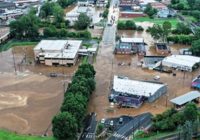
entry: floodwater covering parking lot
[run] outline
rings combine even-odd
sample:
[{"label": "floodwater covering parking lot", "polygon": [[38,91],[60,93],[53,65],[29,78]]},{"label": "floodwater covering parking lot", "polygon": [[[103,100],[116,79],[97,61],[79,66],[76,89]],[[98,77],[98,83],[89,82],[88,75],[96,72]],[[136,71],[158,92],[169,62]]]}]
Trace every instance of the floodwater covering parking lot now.
[{"label": "floodwater covering parking lot", "polygon": [[[42,65],[37,64],[36,66],[34,63],[34,58],[32,46],[19,46],[8,50],[4,52],[0,52],[0,84],[0,111],[0,128],[6,128],[6,129],[25,134],[31,134],[42,135],[47,132],[49,136],[51,133],[51,122],[52,118],[55,114],[59,112],[60,106],[63,100],[64,89],[70,81],[73,74],[77,67],[78,66],[66,67],[50,67]],[[62,76],[55,77],[49,77],[49,73],[56,73]],[[15,66],[17,71],[15,74]],[[65,77],[62,77],[64,72]]]},{"label": "floodwater covering parking lot", "polygon": [[[97,119],[99,120],[103,118],[113,117],[123,115],[137,115],[146,112],[150,112],[153,114],[157,114],[162,112],[173,105],[169,101],[169,100],[183,94],[193,89],[190,88],[192,79],[199,74],[200,70],[199,69],[191,73],[187,72],[173,71],[177,74],[174,77],[172,74],[162,73],[155,71],[149,70],[145,70],[138,66],[138,62],[142,59],[136,55],[113,55],[113,45],[107,45],[101,44],[96,60],[96,62],[94,65],[97,72],[96,75],[96,90],[92,96],[90,102],[88,110],[90,112],[97,112]],[[133,108],[119,108],[115,105],[113,106],[109,104],[108,98],[112,85],[113,75],[121,75],[129,77],[130,79],[147,80],[154,80],[153,78],[158,75],[160,76],[160,81],[168,85],[168,90],[167,94],[161,97],[153,103],[144,103],[139,109]],[[153,40],[149,34],[145,32],[125,31],[118,31],[117,35],[118,34],[125,37],[143,37],[145,42],[148,44],[147,51],[147,55],[157,55],[154,48],[152,47],[153,43]],[[173,44],[175,45],[171,45],[171,50],[173,54],[178,54],[180,48],[186,48],[190,46],[188,46]],[[117,65],[122,62],[124,65]],[[125,65],[130,63],[132,65]]]}]

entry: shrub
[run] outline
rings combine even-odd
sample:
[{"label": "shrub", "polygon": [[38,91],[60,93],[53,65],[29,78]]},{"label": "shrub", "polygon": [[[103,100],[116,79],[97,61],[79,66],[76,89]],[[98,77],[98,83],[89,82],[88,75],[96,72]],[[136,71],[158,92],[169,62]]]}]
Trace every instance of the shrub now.
[{"label": "shrub", "polygon": [[138,26],[137,29],[137,31],[143,31],[144,30],[142,26]]}]

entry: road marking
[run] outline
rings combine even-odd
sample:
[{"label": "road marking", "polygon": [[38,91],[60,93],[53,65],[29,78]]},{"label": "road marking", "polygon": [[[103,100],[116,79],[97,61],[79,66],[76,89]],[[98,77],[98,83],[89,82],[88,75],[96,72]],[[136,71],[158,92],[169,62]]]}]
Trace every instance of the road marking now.
[{"label": "road marking", "polygon": [[127,139],[126,138],[126,137],[120,134],[116,133],[115,132],[113,136],[117,138]]},{"label": "road marking", "polygon": [[94,137],[94,133],[88,133],[86,136],[86,138],[93,138]]}]

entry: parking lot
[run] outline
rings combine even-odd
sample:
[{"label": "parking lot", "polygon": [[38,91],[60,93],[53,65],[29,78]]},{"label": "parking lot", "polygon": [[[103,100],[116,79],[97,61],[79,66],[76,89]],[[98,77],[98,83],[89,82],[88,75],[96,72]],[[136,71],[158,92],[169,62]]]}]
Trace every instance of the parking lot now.
[{"label": "parking lot", "polygon": [[[78,66],[72,67],[49,67],[42,65],[34,65],[34,63],[28,63],[33,61],[33,55],[32,46],[23,47],[19,46],[14,48],[4,52],[1,52],[0,57],[0,84],[0,121],[0,128],[4,128],[16,132],[25,134],[44,135],[47,131],[47,135],[51,135],[51,122],[52,118],[59,110],[61,104],[63,100],[64,89],[67,89],[67,84],[71,81],[71,77]],[[27,63],[20,64],[24,56],[24,50],[26,50],[27,59]],[[50,77],[50,73],[55,73],[57,77]],[[14,71],[16,66],[16,72]]]}]

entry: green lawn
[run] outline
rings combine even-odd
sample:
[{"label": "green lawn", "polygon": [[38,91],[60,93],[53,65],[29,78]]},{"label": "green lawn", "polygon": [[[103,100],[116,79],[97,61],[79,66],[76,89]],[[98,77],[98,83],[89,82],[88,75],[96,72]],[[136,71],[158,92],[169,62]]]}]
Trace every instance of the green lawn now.
[{"label": "green lawn", "polygon": [[134,18],[133,21],[136,22],[150,22],[156,24],[162,25],[164,23],[162,22],[168,21],[172,24],[172,28],[175,28],[178,22],[179,22],[176,18],[172,18],[166,19],[156,18],[152,19],[148,17],[137,17],[139,18]]},{"label": "green lawn", "polygon": [[24,41],[15,41],[11,40],[9,41],[5,44],[4,45],[0,45],[0,52],[3,51],[5,51],[12,47],[17,46],[21,46],[34,45],[38,44],[38,42]]},{"label": "green lawn", "polygon": [[52,137],[47,137],[33,136],[21,135],[15,134],[15,133],[4,130],[0,130],[0,140],[56,140]]}]

